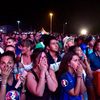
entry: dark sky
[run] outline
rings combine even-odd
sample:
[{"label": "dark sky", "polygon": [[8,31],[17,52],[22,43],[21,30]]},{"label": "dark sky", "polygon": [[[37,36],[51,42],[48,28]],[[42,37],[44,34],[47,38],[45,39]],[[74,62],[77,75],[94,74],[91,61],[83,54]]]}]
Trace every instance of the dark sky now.
[{"label": "dark sky", "polygon": [[1,2],[0,9],[0,25],[7,24],[17,25],[16,21],[19,20],[21,21],[20,27],[24,26],[32,28],[39,30],[42,26],[43,28],[44,26],[45,30],[49,31],[49,22],[50,18],[49,16],[49,12],[53,12],[54,13],[53,20],[53,31],[56,32],[62,32],[63,30],[63,25],[66,21],[67,23],[68,24],[64,26],[65,30],[65,31],[75,33],[79,32],[80,28],[87,28],[89,32],[96,33],[100,33],[100,2],[97,2],[97,0],[12,0],[14,1],[8,0],[4,0]]}]

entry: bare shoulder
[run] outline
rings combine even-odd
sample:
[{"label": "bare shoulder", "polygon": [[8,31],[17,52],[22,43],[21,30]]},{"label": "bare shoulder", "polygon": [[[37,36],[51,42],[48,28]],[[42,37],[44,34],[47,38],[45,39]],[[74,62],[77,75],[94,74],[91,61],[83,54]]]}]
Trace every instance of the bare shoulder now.
[{"label": "bare shoulder", "polygon": [[31,71],[29,73],[28,71],[27,78],[34,78],[35,80],[35,77]]}]

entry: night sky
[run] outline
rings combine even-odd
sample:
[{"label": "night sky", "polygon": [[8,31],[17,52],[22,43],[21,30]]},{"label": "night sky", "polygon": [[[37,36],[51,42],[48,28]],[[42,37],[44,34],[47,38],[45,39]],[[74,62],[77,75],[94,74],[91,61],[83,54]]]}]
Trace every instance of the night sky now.
[{"label": "night sky", "polygon": [[64,25],[64,27],[66,32],[74,33],[78,33],[81,27],[82,28],[87,28],[90,33],[100,33],[100,2],[97,2],[97,0],[12,0],[14,1],[8,0],[3,0],[0,4],[0,25],[6,24],[15,25],[16,27],[17,23],[16,21],[19,20],[21,21],[20,27],[24,28],[23,27],[31,29],[36,29],[37,31],[42,28],[43,26],[46,31],[49,31],[49,20],[50,22],[49,12],[53,12],[54,16],[53,17],[53,31],[56,32],[62,32],[63,30],[63,25],[66,21],[67,23],[67,25]]}]

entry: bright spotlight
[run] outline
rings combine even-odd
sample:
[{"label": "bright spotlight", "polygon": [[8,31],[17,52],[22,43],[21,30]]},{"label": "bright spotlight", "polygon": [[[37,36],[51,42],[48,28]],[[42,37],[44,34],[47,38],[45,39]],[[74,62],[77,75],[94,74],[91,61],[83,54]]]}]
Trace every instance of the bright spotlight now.
[{"label": "bright spotlight", "polygon": [[50,16],[53,16],[53,13],[49,13]]},{"label": "bright spotlight", "polygon": [[82,29],[81,31],[81,35],[87,35],[87,30],[86,29]]}]

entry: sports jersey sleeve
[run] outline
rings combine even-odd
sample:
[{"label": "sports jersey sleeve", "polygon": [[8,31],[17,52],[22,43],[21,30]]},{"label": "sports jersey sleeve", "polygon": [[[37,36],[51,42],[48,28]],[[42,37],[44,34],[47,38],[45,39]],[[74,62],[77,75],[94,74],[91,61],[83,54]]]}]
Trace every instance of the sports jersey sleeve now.
[{"label": "sports jersey sleeve", "polygon": [[66,77],[64,76],[65,77],[61,77],[60,82],[61,89],[62,89],[66,92],[67,92],[74,88],[74,83],[72,79],[71,80],[71,76],[70,79],[67,75]]}]

